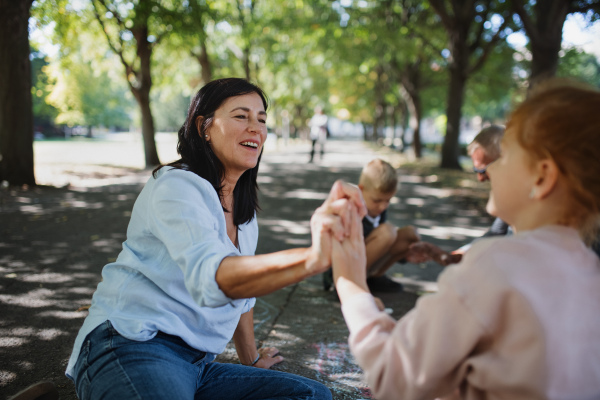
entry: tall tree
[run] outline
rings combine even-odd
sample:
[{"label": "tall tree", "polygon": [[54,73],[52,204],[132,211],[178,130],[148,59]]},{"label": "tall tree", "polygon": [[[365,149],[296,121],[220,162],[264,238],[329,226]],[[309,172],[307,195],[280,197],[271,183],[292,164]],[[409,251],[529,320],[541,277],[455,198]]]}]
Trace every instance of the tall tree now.
[{"label": "tall tree", "polygon": [[37,50],[35,44],[31,43],[31,48],[30,57],[32,73],[32,97],[34,121],[34,132],[46,133],[51,135],[55,133],[55,119],[59,111],[53,106],[46,102],[47,97],[50,93],[51,79],[48,74],[49,64],[47,55]]},{"label": "tall tree", "polygon": [[169,35],[170,43],[173,47],[180,48],[189,53],[198,63],[200,67],[200,80],[203,85],[209,82],[213,79],[213,72],[214,68],[208,48],[210,38],[206,28],[209,23],[214,21],[213,17],[214,11],[210,9],[216,1],[198,0],[190,0],[182,3],[178,16],[174,22],[174,35]]},{"label": "tall tree", "polygon": [[152,75],[151,71],[153,50],[170,31],[172,27],[168,20],[172,18],[171,10],[166,9],[161,1],[151,0],[140,0],[136,2],[125,2],[118,0],[92,0],[96,18],[101,25],[109,45],[113,52],[117,54],[124,68],[127,81],[130,89],[139,106],[141,114],[145,159],[146,166],[152,166],[160,164],[155,141],[155,129],[150,102],[150,93],[152,86]]},{"label": "tall tree", "polygon": [[33,149],[33,118],[31,88],[31,74],[29,37],[28,26],[31,7],[33,0],[0,0],[0,181],[7,181],[12,185],[35,185]]},{"label": "tall tree", "polygon": [[238,18],[241,29],[241,37],[243,41],[243,61],[245,76],[247,80],[251,80],[251,60],[252,36],[249,35],[254,17],[256,4],[256,0],[237,0],[238,14]]},{"label": "tall tree", "polygon": [[569,77],[580,80],[596,87],[600,88],[600,61],[595,55],[587,53],[581,49],[575,48],[565,49],[565,53],[560,60],[557,72],[557,76]]},{"label": "tall tree", "polygon": [[[430,9],[428,1],[414,0],[383,0],[365,5],[355,5],[344,10],[349,16],[346,30],[349,34],[350,42],[345,42],[341,46],[350,48],[353,53],[358,53],[358,71],[370,69],[374,72],[374,103],[368,105],[374,115],[373,124],[378,126],[378,111],[388,104],[397,106],[392,108],[397,112],[404,110],[409,111],[410,119],[404,114],[405,128],[410,124],[412,131],[412,144],[415,156],[419,159],[422,150],[421,135],[421,121],[427,111],[423,101],[423,91],[434,82],[441,73],[440,65],[444,62],[440,54],[445,44],[446,33],[439,23],[439,17]],[[386,78],[385,93],[386,104],[382,103],[382,92],[379,80],[383,75],[377,69],[384,69]],[[338,49],[341,53],[339,59],[346,63],[354,58],[342,56],[344,49]],[[349,81],[355,80],[356,69]],[[440,96],[439,83],[436,95]],[[364,43],[361,37],[366,37]],[[399,107],[403,102],[405,106]]]},{"label": "tall tree", "polygon": [[47,69],[54,82],[52,89],[46,101],[56,108],[59,112],[56,118],[56,124],[83,125],[88,127],[88,136],[91,137],[92,127],[98,126],[113,127],[128,127],[130,123],[129,112],[133,106],[131,99],[127,99],[127,89],[117,74],[109,75],[107,69],[114,65],[113,59],[105,60],[107,65],[103,66],[91,62],[85,57],[83,48],[78,52],[73,52],[50,65]]},{"label": "tall tree", "polygon": [[410,120],[413,131],[413,148],[416,158],[420,158],[422,152],[421,129],[421,121],[424,115],[425,109],[422,98],[424,90],[432,85],[439,77],[441,58],[440,54],[443,47],[442,38],[443,28],[440,27],[435,14],[431,9],[426,1],[401,0],[401,7],[396,15],[401,26],[405,28],[402,40],[397,40],[397,45],[394,51],[396,55],[393,62],[400,74],[402,87],[402,95],[412,116]]},{"label": "tall tree", "polygon": [[561,49],[563,25],[569,13],[585,13],[590,20],[600,17],[600,1],[596,0],[546,0],[542,1],[520,0],[512,0],[512,4],[522,23],[524,29],[529,39],[532,56],[531,65],[531,71],[529,79],[529,88],[533,87],[539,81],[555,75],[559,64],[559,53]]},{"label": "tall tree", "polygon": [[[462,106],[464,102],[465,89],[467,81],[472,74],[482,67],[491,51],[498,41],[504,39],[508,33],[507,28],[511,20],[511,15],[507,5],[503,2],[491,0],[478,1],[472,0],[429,0],[432,6],[440,17],[442,23],[448,34],[450,56],[448,66],[450,79],[446,109],[447,122],[446,133],[442,147],[441,168],[461,169],[458,159],[459,151],[460,123],[462,115]],[[497,20],[500,24],[494,24],[493,20]]]}]

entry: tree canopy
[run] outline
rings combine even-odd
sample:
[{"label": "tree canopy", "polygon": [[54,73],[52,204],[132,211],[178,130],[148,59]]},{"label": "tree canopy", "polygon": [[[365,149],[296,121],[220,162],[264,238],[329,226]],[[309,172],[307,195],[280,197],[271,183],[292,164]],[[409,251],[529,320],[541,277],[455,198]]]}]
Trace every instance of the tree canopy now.
[{"label": "tree canopy", "polygon": [[[382,140],[385,135],[388,144],[399,145],[410,131],[416,156],[421,156],[421,120],[445,114],[448,122],[445,134],[442,167],[458,167],[461,120],[478,115],[484,121],[502,121],[512,104],[526,94],[530,79],[553,74],[575,77],[597,86],[599,82],[598,57],[573,48],[557,46],[555,34],[569,13],[582,13],[590,23],[599,17],[597,0],[554,0],[546,2],[523,0],[231,0],[36,0],[31,10],[31,28],[45,31],[45,43],[34,43],[31,51],[32,107],[36,120],[60,124],[127,128],[133,124],[142,128],[147,165],[159,163],[154,142],[155,126],[173,131],[182,123],[188,98],[209,79],[230,76],[245,77],[261,85],[271,98],[270,127],[280,132],[284,114],[292,135],[301,135],[315,106],[322,106],[328,114],[364,126],[366,140]],[[527,37],[526,48],[515,48],[505,39],[516,31]],[[553,49],[540,51],[540,40],[553,34]],[[58,49],[52,55],[43,53],[48,45]],[[540,65],[550,65],[548,70],[540,73]],[[543,61],[557,59],[556,65]]]}]

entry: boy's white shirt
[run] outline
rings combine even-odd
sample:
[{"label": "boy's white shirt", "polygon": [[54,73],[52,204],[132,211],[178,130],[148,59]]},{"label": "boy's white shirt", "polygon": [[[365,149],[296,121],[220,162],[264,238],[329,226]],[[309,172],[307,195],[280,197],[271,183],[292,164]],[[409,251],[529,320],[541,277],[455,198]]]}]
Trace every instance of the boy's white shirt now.
[{"label": "boy's white shirt", "polygon": [[379,225],[381,217],[381,215],[379,215],[375,217],[370,217],[368,214],[364,216],[370,221],[373,226],[373,228],[377,228]]}]

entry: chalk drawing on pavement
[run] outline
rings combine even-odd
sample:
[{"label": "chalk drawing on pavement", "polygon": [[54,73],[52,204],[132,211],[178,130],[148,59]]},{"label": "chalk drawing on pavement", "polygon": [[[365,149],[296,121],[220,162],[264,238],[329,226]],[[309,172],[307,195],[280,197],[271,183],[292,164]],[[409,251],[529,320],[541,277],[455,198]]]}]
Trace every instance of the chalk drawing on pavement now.
[{"label": "chalk drawing on pavement", "polygon": [[308,362],[308,367],[317,372],[317,374],[326,379],[330,382],[328,386],[335,392],[347,392],[349,386],[354,388],[366,399],[372,399],[373,397],[364,380],[363,372],[359,366],[355,364],[353,356],[350,352],[348,344],[336,342],[332,343],[326,343],[321,342],[315,343],[310,346],[317,351],[316,357]]}]

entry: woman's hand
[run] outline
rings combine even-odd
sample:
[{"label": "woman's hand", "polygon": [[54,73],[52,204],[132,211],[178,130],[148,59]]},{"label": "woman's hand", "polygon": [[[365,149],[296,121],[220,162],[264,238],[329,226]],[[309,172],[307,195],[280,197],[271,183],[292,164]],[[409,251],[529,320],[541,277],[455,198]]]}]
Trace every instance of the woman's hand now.
[{"label": "woman's hand", "polygon": [[333,202],[339,199],[346,198],[356,207],[358,214],[361,219],[367,214],[367,210],[362,194],[361,190],[356,186],[350,184],[341,180],[337,180],[332,187],[330,193],[326,202],[329,201]]},{"label": "woman's hand", "polygon": [[314,274],[324,272],[331,264],[331,249],[332,237],[336,240],[341,241],[349,235],[349,228],[351,224],[350,217],[350,212],[352,208],[362,218],[366,213],[366,209],[361,192],[358,188],[342,181],[337,180],[333,186],[328,197],[321,207],[317,208],[311,219],[311,226],[312,244],[307,259],[306,266],[310,274]]},{"label": "woman's hand", "polygon": [[351,207],[349,223],[349,235],[341,241],[334,240],[332,243],[332,257],[333,279],[339,296],[342,303],[347,299],[355,294],[363,292],[369,292],[366,282],[366,254],[361,220],[358,211],[355,207]]},{"label": "woman's hand", "polygon": [[279,350],[274,347],[265,347],[257,350],[260,356],[258,361],[254,365],[254,367],[268,369],[274,365],[284,361],[284,358],[279,354]]}]

